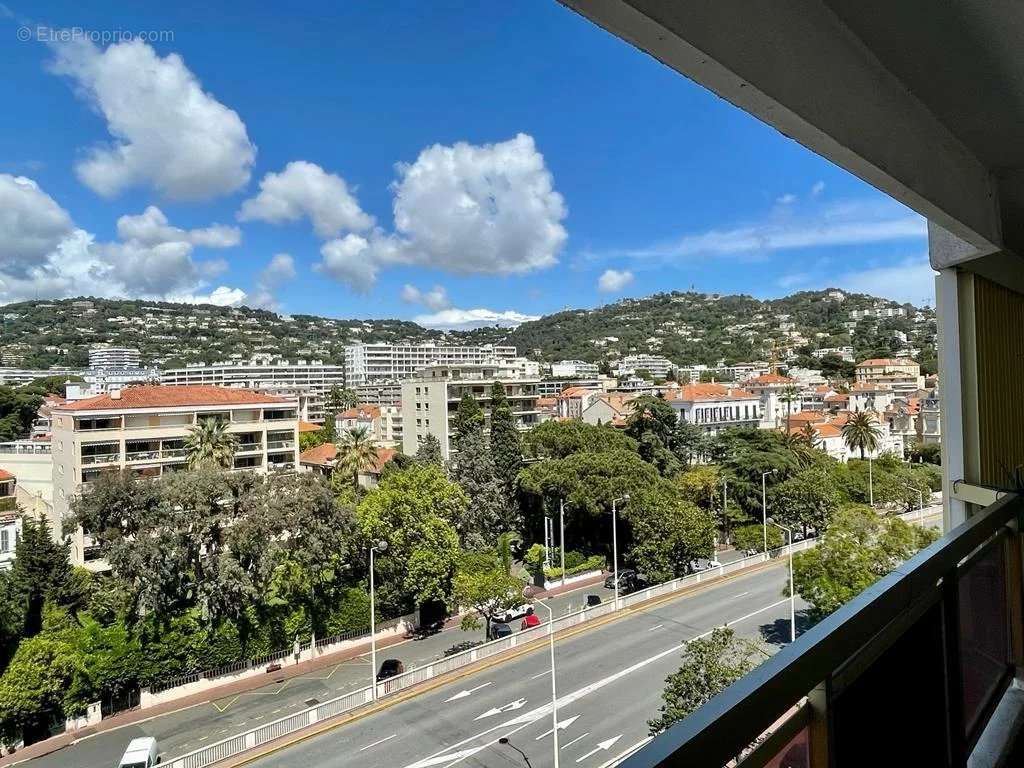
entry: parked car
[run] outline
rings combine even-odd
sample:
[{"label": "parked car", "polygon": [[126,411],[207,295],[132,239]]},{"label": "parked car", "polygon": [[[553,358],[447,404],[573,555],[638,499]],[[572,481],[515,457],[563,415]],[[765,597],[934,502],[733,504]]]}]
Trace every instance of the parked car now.
[{"label": "parked car", "polygon": [[496,620],[502,623],[509,623],[520,617],[526,615],[531,606],[527,602],[513,607],[506,610],[497,616]]},{"label": "parked car", "polygon": [[[620,586],[620,591],[626,589],[626,585],[636,577],[636,572],[632,569],[621,569],[618,574]],[[604,585],[606,589],[615,589],[615,574],[613,573],[606,578]]]},{"label": "parked car", "polygon": [[541,623],[540,618],[537,616],[532,607],[528,608],[521,624],[521,630],[525,630],[534,627],[539,626]]},{"label": "parked car", "polygon": [[152,737],[140,737],[132,740],[128,745],[119,763],[117,768],[151,768],[159,763],[161,759],[157,752],[157,740]]},{"label": "parked car", "polygon": [[707,562],[707,568],[711,569],[712,568],[719,568],[723,564],[716,559],[712,559]]},{"label": "parked car", "polygon": [[586,597],[586,602],[585,607],[590,608],[601,604],[602,601],[600,596],[595,594],[588,594]]},{"label": "parked car", "polygon": [[491,623],[488,634],[488,639],[495,640],[512,635],[513,631],[508,623],[501,622]]},{"label": "parked car", "polygon": [[404,665],[400,660],[394,659],[385,659],[381,664],[379,671],[375,679],[379,682],[400,674],[404,672]]}]

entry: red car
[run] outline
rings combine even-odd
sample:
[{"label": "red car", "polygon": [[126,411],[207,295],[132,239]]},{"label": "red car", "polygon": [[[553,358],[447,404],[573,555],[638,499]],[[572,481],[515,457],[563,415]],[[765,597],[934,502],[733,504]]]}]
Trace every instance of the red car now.
[{"label": "red car", "polygon": [[521,624],[521,630],[523,630],[540,625],[539,617],[535,614],[532,608],[529,608]]}]

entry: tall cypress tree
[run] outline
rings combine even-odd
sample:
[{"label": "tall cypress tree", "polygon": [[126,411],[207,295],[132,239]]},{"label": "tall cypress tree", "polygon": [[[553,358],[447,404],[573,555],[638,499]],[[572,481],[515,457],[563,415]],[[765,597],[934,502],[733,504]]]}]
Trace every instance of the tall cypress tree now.
[{"label": "tall cypress tree", "polygon": [[522,442],[503,384],[495,381],[492,387],[492,399],[490,445],[490,451],[497,475],[511,503],[515,500],[516,478],[522,465]]},{"label": "tall cypress tree", "polygon": [[463,394],[457,409],[453,425],[453,442],[456,450],[460,450],[459,446],[465,437],[478,433],[482,435],[484,419],[484,414],[478,402],[468,392]]},{"label": "tall cypress tree", "polygon": [[47,599],[66,603],[72,575],[69,560],[69,545],[56,542],[51,536],[47,520],[41,516],[37,519],[25,514],[22,519],[22,531],[15,552],[15,559],[11,575],[14,587],[22,602],[24,609],[24,637],[32,637],[42,630],[42,616],[44,604]]}]

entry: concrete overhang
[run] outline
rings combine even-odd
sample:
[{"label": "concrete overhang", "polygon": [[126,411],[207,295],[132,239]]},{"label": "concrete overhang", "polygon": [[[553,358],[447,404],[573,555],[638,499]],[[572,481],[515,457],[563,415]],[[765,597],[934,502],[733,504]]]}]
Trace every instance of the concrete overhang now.
[{"label": "concrete overhang", "polygon": [[1014,254],[1024,254],[1024,129],[1024,3],[1014,0],[643,0],[560,0],[560,2],[922,214],[931,222],[932,263],[937,269],[997,254],[1000,268],[1021,263]]}]

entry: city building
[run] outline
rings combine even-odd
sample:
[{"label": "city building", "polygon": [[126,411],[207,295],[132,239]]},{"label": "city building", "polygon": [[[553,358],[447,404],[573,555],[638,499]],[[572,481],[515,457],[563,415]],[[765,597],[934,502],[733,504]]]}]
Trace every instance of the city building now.
[{"label": "city building", "polygon": [[626,426],[627,421],[632,412],[632,402],[637,396],[630,393],[608,392],[599,395],[591,400],[583,409],[581,417],[584,422],[595,425],[610,425],[618,427]]},{"label": "city building", "polygon": [[600,388],[590,387],[577,387],[566,388],[556,397],[558,417],[564,419],[581,419],[584,411],[596,397],[600,396],[603,392]]},{"label": "city building", "polygon": [[783,425],[787,415],[800,410],[801,406],[798,382],[794,379],[771,372],[746,380],[742,387],[761,398],[761,428],[777,428]]},{"label": "city building", "polygon": [[160,371],[155,368],[124,368],[111,366],[98,368],[91,367],[82,373],[85,386],[77,390],[89,396],[97,394],[102,394],[116,388],[124,388],[132,385],[157,383],[160,379]]},{"label": "city building", "polygon": [[716,383],[697,383],[685,385],[674,391],[667,401],[677,412],[680,422],[697,426],[712,434],[716,434],[723,429],[731,427],[757,428],[761,420],[761,397],[742,388]]},{"label": "city building", "polygon": [[357,428],[365,428],[373,442],[382,447],[394,447],[402,444],[402,416],[401,409],[395,406],[359,405],[355,407],[336,414],[335,420],[337,432]]},{"label": "city building", "polygon": [[[301,453],[299,457],[299,463],[301,471],[312,472],[324,475],[331,475],[337,467],[339,456],[338,445],[329,442],[320,444]],[[374,459],[363,466],[357,474],[356,480],[360,487],[367,489],[373,489],[377,485],[384,466],[393,459],[398,451],[392,447],[378,447]]]},{"label": "city building", "polygon": [[140,349],[130,347],[102,344],[89,347],[89,367],[93,369],[129,369],[136,370],[142,368]]},{"label": "city building", "polygon": [[284,397],[294,397],[299,400],[300,414],[304,420],[322,422],[325,416],[324,409],[325,398],[333,387],[345,388],[344,366],[327,364],[319,360],[300,360],[290,362],[267,355],[258,355],[247,361],[228,361],[212,363],[194,363],[182,368],[165,370],[161,376],[161,383],[174,386],[199,385],[248,388]]},{"label": "city building", "polygon": [[356,394],[357,400],[361,403],[382,406],[395,406],[400,407],[402,387],[400,381],[380,382],[361,385],[351,388]]},{"label": "city building", "polygon": [[447,459],[454,451],[451,441],[451,424],[463,395],[468,394],[479,402],[485,413],[485,430],[489,428],[492,385],[497,381],[503,386],[518,427],[524,432],[540,423],[540,414],[537,403],[539,379],[519,377],[517,371],[499,363],[436,365],[425,367],[416,377],[402,381],[402,417],[403,452],[408,455],[415,454],[426,435],[432,434],[439,440],[443,458]]},{"label": "city building", "polygon": [[666,379],[675,366],[672,362],[665,357],[647,354],[631,354],[623,357],[619,362],[615,373],[620,377],[636,375],[640,372],[645,372],[655,379]]},{"label": "city building", "polygon": [[854,361],[854,352],[853,347],[848,345],[839,347],[823,348],[812,350],[811,356],[818,359],[831,356],[837,357],[845,361],[850,362]]},{"label": "city building", "polygon": [[580,360],[563,360],[551,364],[550,374],[552,378],[596,378],[599,373],[599,367],[596,363],[592,363]]},{"label": "city building", "polygon": [[612,378],[596,377],[592,378],[558,379],[543,378],[538,382],[538,393],[543,396],[557,396],[567,388],[579,387],[609,391],[617,386],[616,380]]},{"label": "city building", "polygon": [[876,358],[864,360],[855,366],[855,377],[857,381],[880,381],[890,376],[916,379],[921,376],[920,365],[912,359],[904,358]]},{"label": "city building", "polygon": [[0,384],[15,386],[28,383],[40,378],[53,377],[78,377],[83,375],[84,370],[80,368],[60,367],[55,366],[47,369],[29,369],[14,367],[0,367]]},{"label": "city building", "polygon": [[848,410],[855,412],[866,411],[883,412],[892,406],[895,394],[892,388],[887,384],[868,381],[858,381],[850,388],[849,393]]},{"label": "city building", "polygon": [[[276,469],[295,469],[298,463],[297,400],[275,397],[247,389],[197,385],[175,386],[136,386],[56,406],[51,410],[52,428],[53,507],[59,520],[68,516],[72,500],[103,472],[125,470],[139,477],[155,477],[184,468],[186,461],[184,444],[194,426],[209,418],[229,422],[229,431],[237,440],[233,468],[263,472]],[[72,561],[79,565],[91,560],[90,540],[80,529],[72,538]]]},{"label": "city building", "polygon": [[375,381],[394,381],[410,377],[430,365],[445,365],[480,364],[491,361],[509,362],[517,358],[516,347],[486,345],[478,346],[452,346],[429,343],[413,345],[401,345],[381,343],[348,345],[344,349],[344,375],[348,388],[355,388]]},{"label": "city building", "polygon": [[0,469],[0,570],[9,570],[13,565],[17,543],[21,533],[21,518],[17,507],[15,491],[16,485],[16,477],[8,471]]}]

